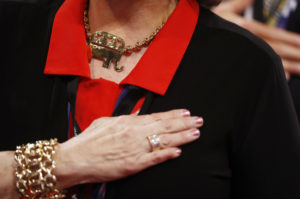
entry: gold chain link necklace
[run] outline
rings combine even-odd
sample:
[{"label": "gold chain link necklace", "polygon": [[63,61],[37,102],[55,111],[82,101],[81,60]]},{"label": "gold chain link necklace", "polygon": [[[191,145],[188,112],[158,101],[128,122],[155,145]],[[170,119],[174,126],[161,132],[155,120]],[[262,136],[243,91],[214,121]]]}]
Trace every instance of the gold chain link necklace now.
[{"label": "gold chain link necklace", "polygon": [[139,41],[133,46],[128,45],[128,46],[125,45],[125,41],[120,37],[103,31],[96,31],[93,35],[90,31],[89,19],[88,14],[88,5],[84,12],[84,23],[86,35],[87,43],[90,48],[92,52],[92,56],[99,59],[104,61],[102,66],[105,68],[109,68],[112,61],[114,63],[114,67],[115,71],[119,72],[123,71],[124,67],[122,66],[117,66],[123,54],[130,55],[134,52],[138,52],[140,50],[144,47],[148,46],[158,33],[166,22],[162,22],[162,24],[156,28],[154,32],[153,32],[147,37],[143,41]]}]

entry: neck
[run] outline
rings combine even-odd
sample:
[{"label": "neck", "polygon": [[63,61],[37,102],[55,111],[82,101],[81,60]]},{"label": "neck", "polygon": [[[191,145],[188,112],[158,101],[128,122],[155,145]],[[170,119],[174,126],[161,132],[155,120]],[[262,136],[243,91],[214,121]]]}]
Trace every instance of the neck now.
[{"label": "neck", "polygon": [[143,39],[151,34],[154,30],[154,29],[162,24],[162,22],[165,22],[176,6],[178,0],[90,0],[89,7],[89,20],[91,32],[99,30],[105,31],[116,35],[121,37],[125,40],[126,44],[133,44]]}]

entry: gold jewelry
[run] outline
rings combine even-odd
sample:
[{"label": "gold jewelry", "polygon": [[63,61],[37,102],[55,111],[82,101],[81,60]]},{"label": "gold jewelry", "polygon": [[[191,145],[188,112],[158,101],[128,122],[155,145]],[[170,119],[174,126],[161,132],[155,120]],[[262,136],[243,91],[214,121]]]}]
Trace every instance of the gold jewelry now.
[{"label": "gold jewelry", "polygon": [[115,67],[114,67],[117,72],[121,72],[124,68],[123,66],[119,67],[118,63],[120,59],[123,54],[129,55],[140,50],[144,47],[148,46],[157,34],[161,29],[166,22],[162,22],[162,24],[156,28],[154,32],[152,33],[142,41],[138,41],[134,46],[125,46],[125,42],[122,38],[112,34],[102,31],[98,31],[92,34],[90,31],[89,21],[88,14],[88,5],[84,12],[84,22],[87,40],[87,42],[91,49],[93,57],[95,57],[104,60],[103,67],[108,68],[113,60]]},{"label": "gold jewelry", "polygon": [[151,136],[147,136],[147,138],[149,141],[151,145],[151,149],[152,153],[154,151],[160,150],[161,149],[160,142],[160,138],[156,135],[149,135]]},{"label": "gold jewelry", "polygon": [[55,147],[57,144],[57,139],[52,139],[49,141],[38,141],[34,144],[30,143],[17,147],[15,154],[15,159],[17,164],[15,173],[17,178],[16,186],[18,191],[21,195],[23,199],[32,199],[36,198],[43,199],[61,199],[65,197],[63,193],[55,188],[56,181],[56,177],[53,173],[53,169],[55,168],[55,161],[53,160],[53,156],[55,152]]},{"label": "gold jewelry", "polygon": [[97,58],[103,59],[103,67],[108,68],[109,68],[111,62],[113,61],[115,66],[116,67],[114,67],[117,72],[121,72],[122,71],[124,67],[123,66],[119,67],[118,64],[119,61],[124,52],[124,48],[125,44],[124,40],[121,38],[106,32],[101,31],[97,31],[91,36],[90,40],[89,45],[91,48],[93,56]]}]

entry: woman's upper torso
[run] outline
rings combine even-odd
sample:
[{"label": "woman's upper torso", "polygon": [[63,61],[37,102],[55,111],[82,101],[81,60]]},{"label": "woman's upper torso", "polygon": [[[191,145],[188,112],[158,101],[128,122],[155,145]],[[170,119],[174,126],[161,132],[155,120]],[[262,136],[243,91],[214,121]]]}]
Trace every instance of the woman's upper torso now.
[{"label": "woman's upper torso", "polygon": [[[204,116],[205,125],[201,130],[201,138],[197,141],[182,147],[183,151],[182,157],[156,166],[131,177],[108,184],[107,191],[107,199],[128,198],[211,198],[215,199],[236,198],[250,199],[257,198],[300,198],[300,139],[299,128],[284,76],[279,57],[263,42],[248,32],[219,18],[201,6],[200,12],[194,33],[170,85],[164,95],[154,94],[146,99],[142,109],[143,113],[158,112],[178,108],[187,108],[195,115]],[[0,2],[0,23],[6,30],[1,32],[1,48],[6,50],[0,60],[0,65],[4,68],[1,80],[2,109],[5,117],[1,120],[2,132],[1,150],[13,150],[16,145],[57,136],[60,141],[67,140],[68,110],[67,84],[74,76],[55,76],[43,74],[46,61],[54,16],[62,1],[9,1]]]}]

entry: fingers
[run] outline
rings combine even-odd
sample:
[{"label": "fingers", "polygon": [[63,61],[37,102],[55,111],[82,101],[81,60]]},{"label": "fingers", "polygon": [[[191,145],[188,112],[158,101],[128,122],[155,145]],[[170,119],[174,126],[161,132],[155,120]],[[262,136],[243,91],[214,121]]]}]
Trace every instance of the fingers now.
[{"label": "fingers", "polygon": [[287,81],[289,81],[291,77],[289,76],[291,76],[290,73],[289,73],[285,71],[285,76]]},{"label": "fingers", "polygon": [[197,129],[194,129],[190,130],[184,131],[180,133],[170,134],[165,134],[159,135],[160,143],[160,147],[164,149],[166,148],[180,146],[191,142],[194,141],[200,137],[200,131]]},{"label": "fingers", "polygon": [[165,112],[155,113],[148,115],[142,116],[143,118],[142,117],[143,121],[145,118],[146,120],[148,119],[152,121],[165,120],[165,119],[176,118],[181,117],[190,116],[190,112],[188,110],[184,109],[178,109],[176,110],[167,111]]},{"label": "fingers", "polygon": [[242,17],[238,15],[246,10],[245,9],[253,3],[253,0],[230,0],[222,3],[214,9],[214,13],[215,12],[226,19],[238,24],[249,30],[255,34],[266,40],[276,41],[279,42],[287,44],[300,48],[300,35],[298,34],[281,29],[275,27],[271,27],[264,24],[260,22],[253,20],[247,20]]},{"label": "fingers", "polygon": [[284,59],[282,60],[285,72],[288,73],[295,75],[300,75],[300,62],[296,62]]},{"label": "fingers", "polygon": [[202,126],[204,122],[202,117],[182,117],[180,118],[173,118],[165,120],[161,120],[148,126],[147,127],[147,131],[145,132],[146,136],[148,136],[154,134],[160,135],[161,134],[165,134],[174,133],[190,129],[194,128],[198,128]]},{"label": "fingers", "polygon": [[104,117],[94,120],[92,124],[89,127],[89,131],[93,131],[98,128],[101,127],[108,125],[117,130],[123,129],[124,127],[133,126],[143,126],[149,124],[154,123],[157,121],[164,120],[172,118],[179,118],[186,117],[190,116],[190,112],[188,110],[184,109],[176,109],[178,110],[174,110],[163,112],[144,115],[138,115],[138,111],[130,115],[126,115],[115,117]]},{"label": "fingers", "polygon": [[141,168],[138,168],[141,170],[158,164],[166,161],[170,159],[172,159],[176,158],[180,156],[182,151],[178,148],[165,148],[167,149],[160,150],[145,154],[145,155],[140,158],[140,164],[139,164]]},{"label": "fingers", "polygon": [[[273,41],[267,40],[267,41],[272,47],[280,56],[283,59],[292,60],[300,62],[300,47],[296,47],[283,42]],[[295,66],[294,63],[293,65]]]},{"label": "fingers", "polygon": [[292,32],[286,31],[282,29],[276,29],[276,33],[277,32],[274,36],[273,34],[273,38],[279,41],[291,44],[292,45],[294,45],[300,47],[300,35]]},{"label": "fingers", "polygon": [[173,110],[164,112],[156,113],[145,115],[137,116],[135,122],[134,120],[135,124],[139,124],[144,125],[153,123],[157,121],[170,119],[173,118],[179,118],[186,117],[190,116],[190,111],[189,111],[185,109],[175,109],[177,110]]},{"label": "fingers", "polygon": [[[162,149],[179,146],[192,142],[196,140],[200,137],[200,131],[197,129],[191,129],[177,133],[171,134],[165,134],[157,135],[159,139],[159,148]],[[149,146],[147,151],[150,152],[152,151],[152,146],[149,140]]]},{"label": "fingers", "polygon": [[231,12],[236,14],[240,14],[244,12],[246,8],[250,6],[253,2],[255,0],[242,0],[244,1],[238,0],[228,0],[230,1],[225,1],[223,2],[213,10],[217,12]]},{"label": "fingers", "polygon": [[[168,120],[164,120],[158,121],[152,125],[144,126],[145,130],[139,132],[144,132],[144,134],[138,136],[145,136],[145,137],[153,135],[157,135],[159,138],[159,142],[160,148],[165,148],[178,146],[194,141],[199,138],[200,132],[197,128],[203,126],[203,117],[183,117],[181,118],[173,118]],[[145,149],[148,152],[152,150],[152,146],[148,139],[148,142]]]},{"label": "fingers", "polygon": [[200,131],[197,129],[193,129],[191,130],[184,131],[180,133],[170,134],[164,134],[159,136],[160,140],[160,142],[161,150],[154,151],[149,153],[147,153],[139,158],[139,166],[138,170],[142,170],[149,167],[159,164],[168,160],[176,158],[180,156],[182,152],[181,149],[174,147],[189,143],[193,141],[194,141],[200,137]]},{"label": "fingers", "polygon": [[276,41],[281,42],[300,47],[300,35],[284,30],[278,28],[270,27],[262,23],[258,22],[254,20],[247,20],[247,23],[243,24],[243,27],[249,30],[255,34],[256,34],[266,40]]}]

